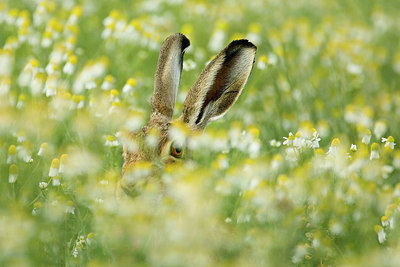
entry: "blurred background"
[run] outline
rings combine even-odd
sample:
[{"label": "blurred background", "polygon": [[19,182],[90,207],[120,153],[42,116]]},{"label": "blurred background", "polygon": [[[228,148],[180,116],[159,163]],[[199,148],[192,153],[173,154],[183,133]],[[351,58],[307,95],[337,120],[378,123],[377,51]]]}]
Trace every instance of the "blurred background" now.
[{"label": "blurred background", "polygon": [[[400,16],[400,2],[395,0],[307,1],[174,1],[74,0],[54,1],[0,0],[0,202],[0,265],[5,266],[87,266],[129,265],[158,266],[294,266],[398,266],[399,231],[397,221],[400,199],[400,152],[398,148],[400,113]],[[115,188],[121,174],[123,131],[136,131],[146,124],[150,115],[154,73],[160,46],[167,36],[177,32],[185,34],[192,41],[184,56],[184,66],[174,117],[180,116],[186,94],[208,62],[232,40],[246,38],[258,46],[254,68],[239,100],[223,118],[210,124],[202,136],[188,137],[194,159],[165,167],[158,180],[146,183],[137,197],[115,201]]]}]

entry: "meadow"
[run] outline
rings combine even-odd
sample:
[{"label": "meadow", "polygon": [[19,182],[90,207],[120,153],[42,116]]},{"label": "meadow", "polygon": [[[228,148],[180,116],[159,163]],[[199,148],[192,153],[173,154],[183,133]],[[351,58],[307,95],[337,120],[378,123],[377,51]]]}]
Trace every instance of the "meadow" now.
[{"label": "meadow", "polygon": [[[231,1],[173,0],[140,1],[74,0],[0,0],[0,266],[377,266],[400,266],[400,234],[399,227],[400,197],[400,16],[400,2],[396,0],[281,1],[273,0]],[[210,124],[202,135],[186,136],[192,155],[191,159],[162,167],[158,178],[143,184],[136,197],[115,198],[116,185],[121,176],[123,133],[138,130],[147,123],[150,115],[154,76],[160,46],[167,35],[182,31],[192,43],[185,54],[181,81],[174,116],[180,116],[186,94],[208,61],[232,40],[246,38],[259,47],[252,73],[238,101],[223,118]],[[152,165],[142,165],[143,172]]]}]

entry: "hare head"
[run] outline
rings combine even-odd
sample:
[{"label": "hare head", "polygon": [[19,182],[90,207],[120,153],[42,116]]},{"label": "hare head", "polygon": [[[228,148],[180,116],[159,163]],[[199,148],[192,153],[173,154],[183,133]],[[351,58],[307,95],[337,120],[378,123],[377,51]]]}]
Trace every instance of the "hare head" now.
[{"label": "hare head", "polygon": [[182,114],[172,122],[172,118],[182,71],[184,51],[190,45],[190,41],[182,34],[178,33],[168,37],[161,46],[155,76],[153,97],[151,102],[152,110],[149,123],[138,132],[130,134],[131,138],[143,140],[151,131],[158,133],[157,144],[151,148],[141,144],[138,149],[132,152],[124,145],[124,161],[121,180],[119,181],[118,190],[123,189],[128,195],[136,192],[137,183],[144,183],[155,173],[135,171],[135,165],[150,165],[161,166],[166,162],[174,161],[181,158],[183,154],[183,147],[169,138],[169,126],[175,122],[183,123],[191,131],[202,131],[208,123],[222,117],[236,101],[244,88],[253,66],[257,47],[247,40],[234,40],[218,54],[205,68],[201,73],[198,79],[190,89],[184,102]]}]

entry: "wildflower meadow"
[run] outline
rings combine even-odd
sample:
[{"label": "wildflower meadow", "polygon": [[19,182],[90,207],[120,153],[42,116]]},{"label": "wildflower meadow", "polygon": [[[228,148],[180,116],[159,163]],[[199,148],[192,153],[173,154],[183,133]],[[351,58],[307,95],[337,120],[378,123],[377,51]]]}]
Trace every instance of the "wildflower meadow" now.
[{"label": "wildflower meadow", "polygon": [[[114,0],[0,0],[0,266],[400,266],[400,57],[400,2],[396,0],[280,1],[274,0],[228,1],[176,0],[134,1]],[[173,118],[181,114],[186,94],[210,60],[232,40],[247,39],[258,47],[252,72],[238,100],[224,117],[210,124],[202,134],[191,134],[179,127],[170,128],[171,138],[184,138],[191,156],[170,164],[139,162],[136,168],[144,175],[156,167],[158,176],[140,185],[135,196],[116,197],[117,184],[121,177],[124,145],[133,150],[140,148],[126,134],[139,131],[149,120],[155,71],[161,44],[170,34],[182,32],[191,42],[184,56],[183,69]],[[150,145],[157,143],[158,135],[154,131],[143,140]]]}]

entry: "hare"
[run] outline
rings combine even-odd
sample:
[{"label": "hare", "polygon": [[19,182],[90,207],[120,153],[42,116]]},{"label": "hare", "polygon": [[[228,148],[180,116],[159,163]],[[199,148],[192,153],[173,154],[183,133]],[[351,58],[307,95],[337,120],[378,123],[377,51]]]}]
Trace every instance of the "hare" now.
[{"label": "hare", "polygon": [[129,151],[128,147],[124,145],[123,152],[124,161],[122,171],[122,177],[118,184],[117,196],[121,196],[122,190],[129,195],[134,194],[139,179],[147,179],[154,174],[132,171],[139,162],[146,162],[155,166],[157,162],[165,163],[182,158],[184,148],[169,138],[169,127],[171,123],[178,122],[185,124],[190,131],[203,131],[208,123],[222,117],[236,101],[244,88],[252,69],[255,59],[257,47],[245,39],[233,41],[220,52],[205,68],[201,73],[198,79],[190,89],[184,102],[182,114],[175,120],[171,122],[177,95],[183,64],[183,58],[185,50],[190,44],[189,39],[182,34],[177,33],[168,37],[164,42],[161,47],[155,74],[154,89],[151,103],[152,109],[149,123],[137,133],[130,133],[131,138],[142,139],[151,131],[158,131],[158,145],[152,148],[141,147],[135,151]]}]

